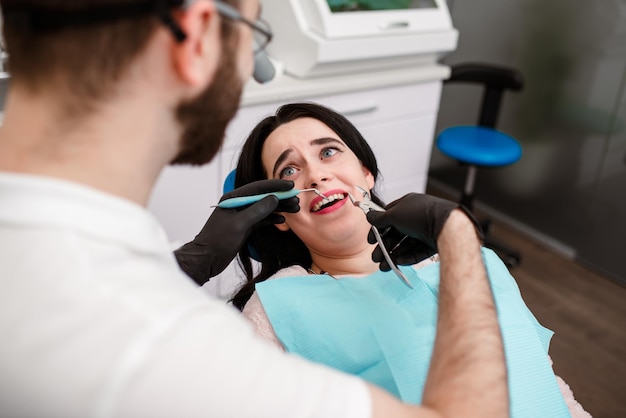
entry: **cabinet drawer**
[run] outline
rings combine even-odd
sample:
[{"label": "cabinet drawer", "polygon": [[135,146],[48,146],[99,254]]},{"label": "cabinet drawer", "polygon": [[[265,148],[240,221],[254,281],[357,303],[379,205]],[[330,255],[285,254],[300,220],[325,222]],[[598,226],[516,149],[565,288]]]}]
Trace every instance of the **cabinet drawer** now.
[{"label": "cabinet drawer", "polygon": [[416,84],[363,91],[346,94],[313,98],[312,100],[325,105],[341,113],[358,126],[366,126],[386,121],[418,116],[422,114],[428,114],[435,113],[438,108],[441,89],[441,81]]}]

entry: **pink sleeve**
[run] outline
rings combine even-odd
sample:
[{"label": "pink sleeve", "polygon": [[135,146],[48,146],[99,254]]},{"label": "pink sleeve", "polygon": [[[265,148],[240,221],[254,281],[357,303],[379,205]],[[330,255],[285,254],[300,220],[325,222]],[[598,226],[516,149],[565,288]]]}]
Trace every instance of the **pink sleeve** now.
[{"label": "pink sleeve", "polygon": [[256,292],[255,292],[245,306],[242,312],[243,316],[250,321],[253,325],[257,335],[283,350],[284,352],[284,348],[277,338],[270,322],[266,314],[262,304]]}]

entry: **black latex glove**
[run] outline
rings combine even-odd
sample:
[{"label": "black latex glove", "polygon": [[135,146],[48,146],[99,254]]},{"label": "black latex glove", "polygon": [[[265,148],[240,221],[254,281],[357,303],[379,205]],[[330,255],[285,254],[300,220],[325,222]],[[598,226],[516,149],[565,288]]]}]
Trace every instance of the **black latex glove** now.
[{"label": "black latex glove", "polygon": [[[371,211],[366,215],[369,222],[383,232],[383,241],[394,263],[401,265],[411,265],[437,253],[437,239],[449,215],[454,209],[461,208],[475,225],[479,238],[483,239],[479,224],[471,213],[457,203],[425,194],[410,193],[386,206],[386,212]],[[381,250],[377,245],[372,255],[373,261],[380,263],[380,270],[387,271],[391,268],[385,260]],[[376,243],[376,239],[372,231],[367,237],[369,243]]]},{"label": "black latex glove", "polygon": [[[225,209],[216,207],[200,232],[194,239],[174,252],[180,266],[197,284],[202,285],[212,277],[222,272],[234,258],[256,225],[270,223],[284,223],[284,216],[272,212],[285,212],[294,213],[299,211],[299,197],[295,197],[279,201],[275,196],[270,195],[255,203],[244,207],[233,209]],[[273,192],[291,190],[294,186],[293,181],[274,180],[263,180],[250,183],[223,195],[220,201],[230,198]]]}]

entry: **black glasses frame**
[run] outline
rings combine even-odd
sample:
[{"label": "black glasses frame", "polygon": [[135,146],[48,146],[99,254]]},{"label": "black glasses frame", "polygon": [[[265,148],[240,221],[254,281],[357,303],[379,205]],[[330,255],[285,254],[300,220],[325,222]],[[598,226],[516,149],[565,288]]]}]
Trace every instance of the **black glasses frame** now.
[{"label": "black glasses frame", "polygon": [[[220,15],[235,22],[240,22],[246,25],[252,29],[255,43],[253,52],[257,54],[265,49],[273,37],[272,33],[267,22],[260,18],[256,21],[252,21],[242,16],[238,10],[229,5],[219,1],[214,1],[217,10]],[[174,20],[169,13],[161,13],[160,16],[162,21],[170,30],[177,41],[182,43],[186,39],[187,35]]]},{"label": "black glasses frame", "polygon": [[255,54],[265,49],[271,40],[273,36],[268,23],[264,20],[258,17],[257,21],[252,21],[243,17],[239,11],[233,7],[220,1],[214,1],[216,8],[220,14],[224,17],[234,21],[243,23],[251,28],[254,34],[254,39],[256,44],[254,50]]}]

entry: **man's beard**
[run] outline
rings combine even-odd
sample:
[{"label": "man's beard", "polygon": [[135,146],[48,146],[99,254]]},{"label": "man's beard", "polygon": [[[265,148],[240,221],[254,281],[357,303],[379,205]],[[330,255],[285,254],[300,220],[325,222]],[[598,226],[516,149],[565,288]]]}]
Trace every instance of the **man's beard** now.
[{"label": "man's beard", "polygon": [[202,165],[211,161],[221,146],[223,142],[227,125],[237,112],[241,96],[243,84],[239,77],[235,56],[236,49],[227,43],[223,47],[224,52],[213,82],[197,97],[187,102],[181,103],[176,110],[178,120],[182,123],[183,129],[179,152],[170,164]]}]

